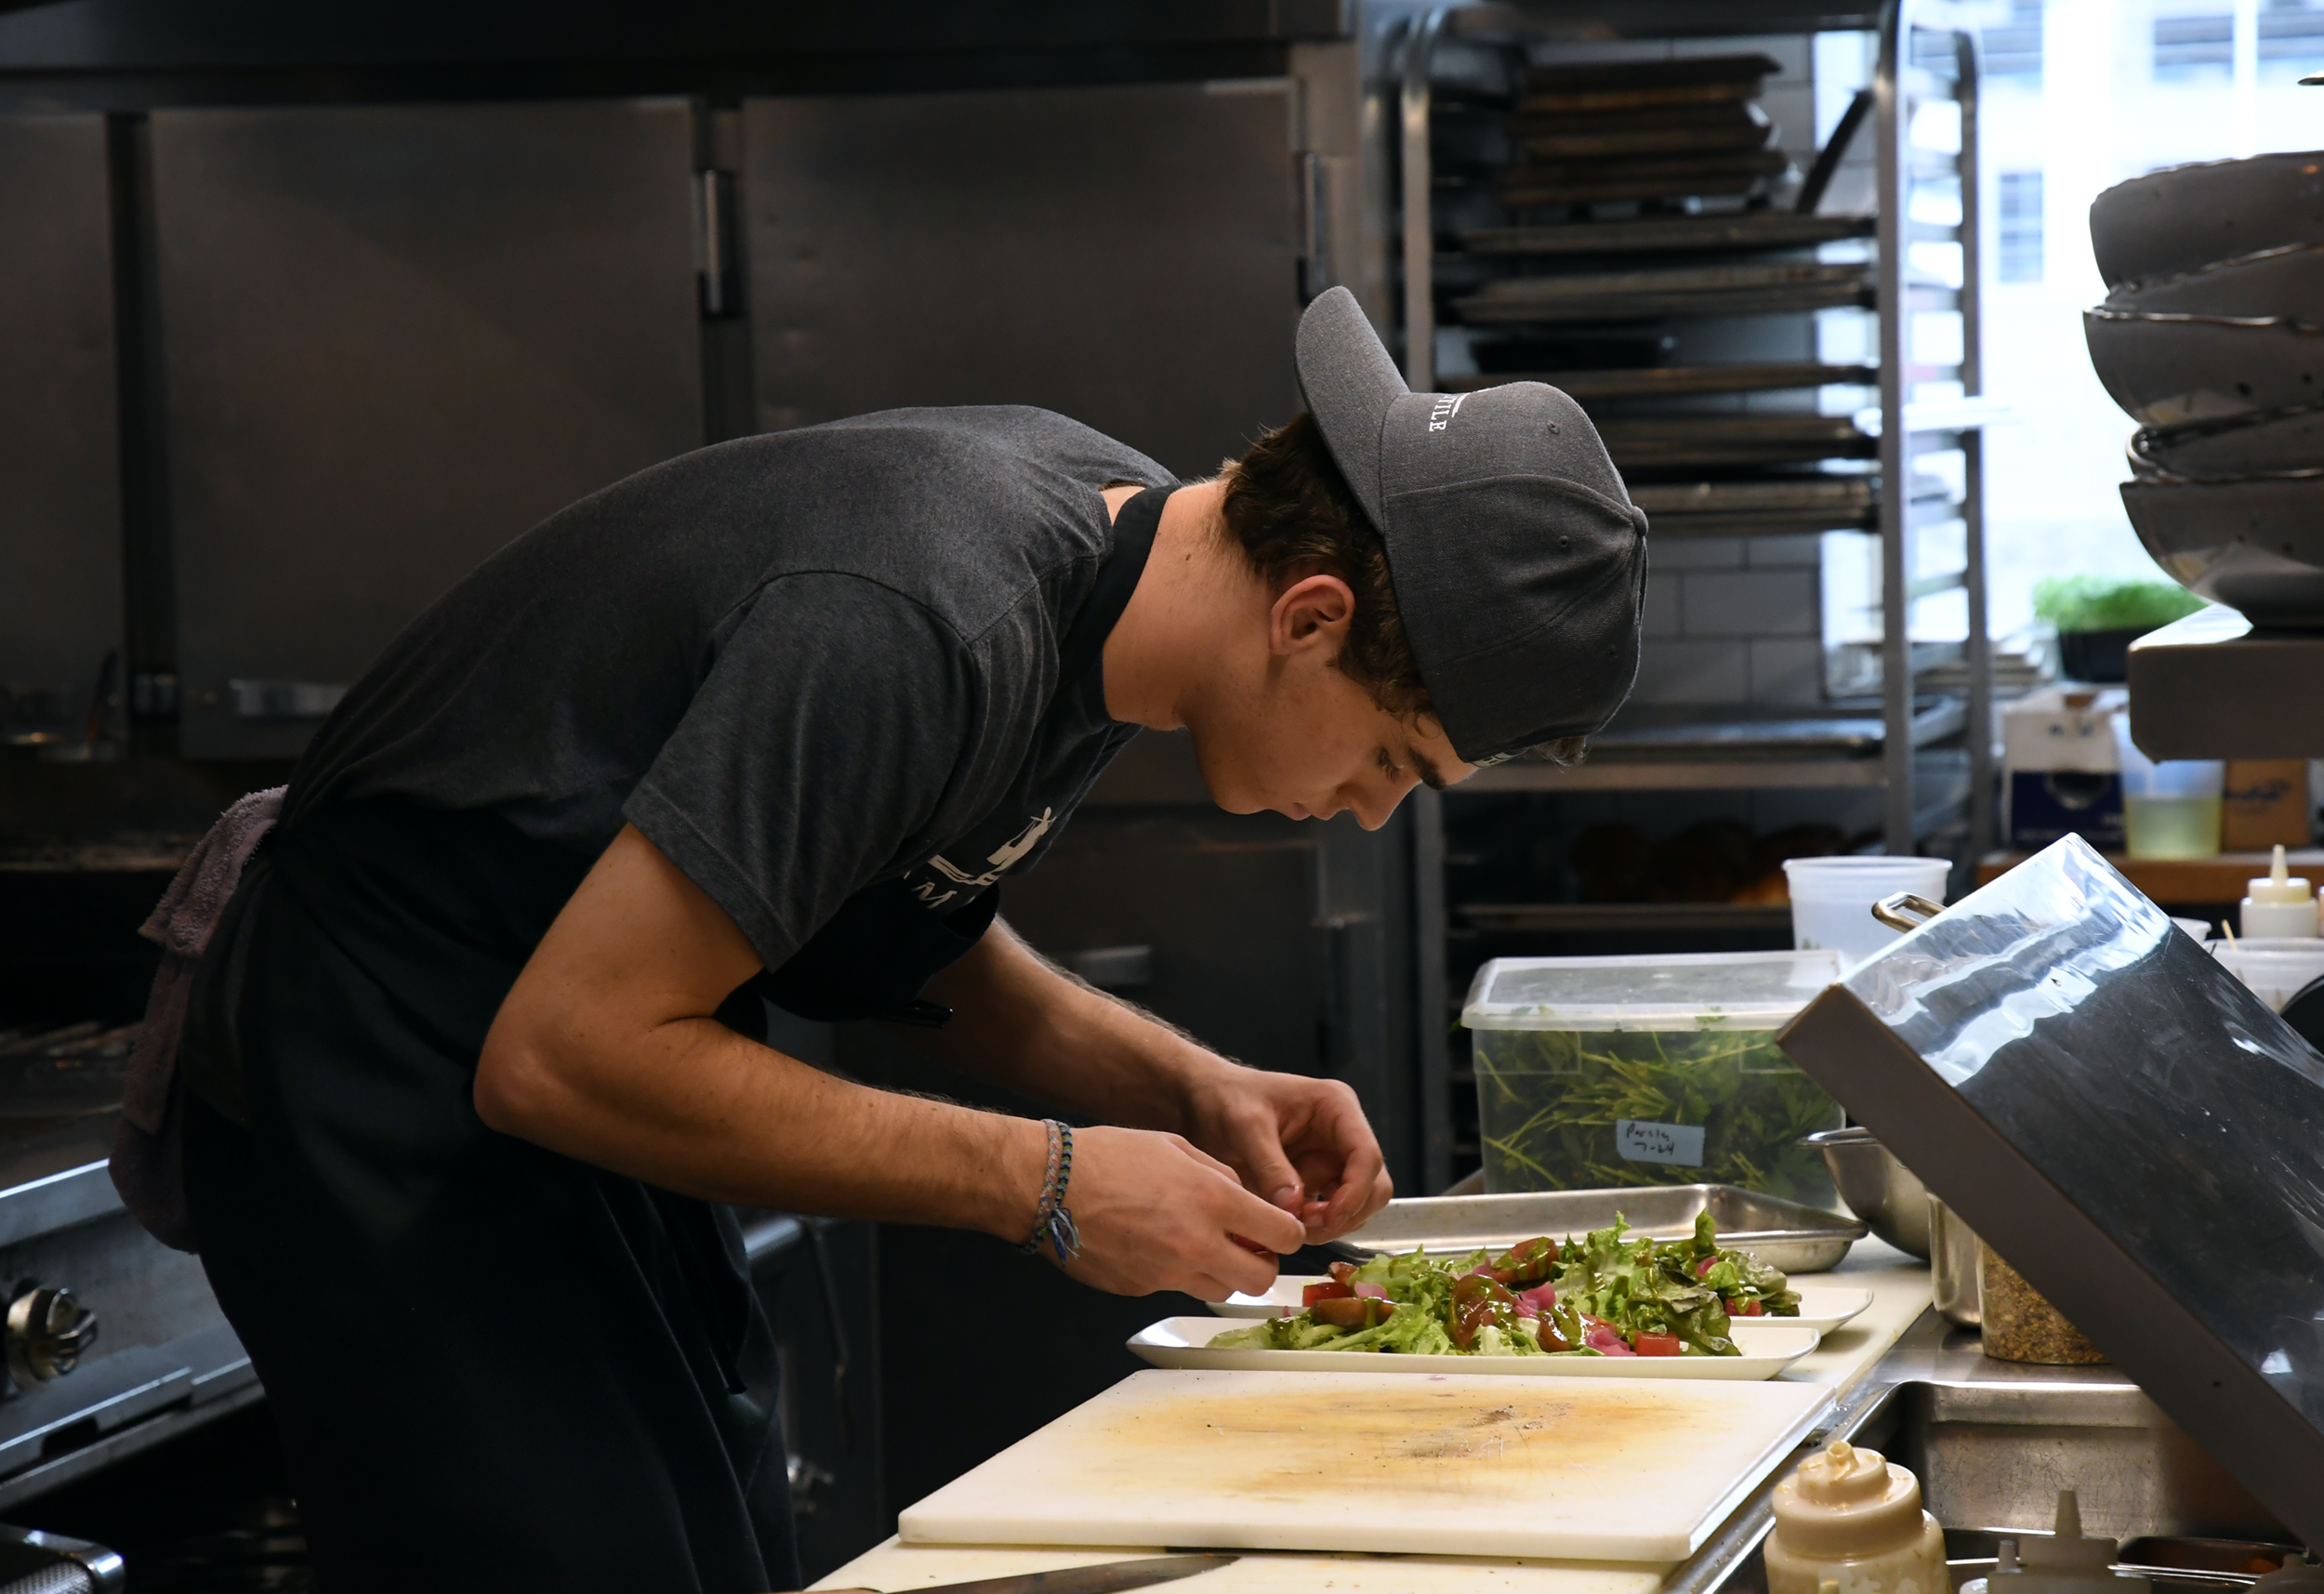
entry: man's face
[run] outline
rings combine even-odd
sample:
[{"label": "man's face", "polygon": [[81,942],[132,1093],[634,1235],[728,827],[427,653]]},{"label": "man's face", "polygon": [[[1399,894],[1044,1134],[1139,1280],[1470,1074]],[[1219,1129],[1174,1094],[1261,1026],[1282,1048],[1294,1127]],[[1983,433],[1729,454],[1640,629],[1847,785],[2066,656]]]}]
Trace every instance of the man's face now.
[{"label": "man's face", "polygon": [[1207,695],[1201,715],[1188,718],[1199,764],[1214,801],[1230,812],[1279,811],[1293,819],[1327,818],[1351,810],[1367,830],[1380,828],[1415,784],[1446,787],[1472,774],[1433,719],[1404,720],[1387,712],[1335,665],[1354,604],[1348,587],[1335,576],[1315,575],[1294,584],[1274,600],[1265,636],[1223,663],[1219,690]]}]

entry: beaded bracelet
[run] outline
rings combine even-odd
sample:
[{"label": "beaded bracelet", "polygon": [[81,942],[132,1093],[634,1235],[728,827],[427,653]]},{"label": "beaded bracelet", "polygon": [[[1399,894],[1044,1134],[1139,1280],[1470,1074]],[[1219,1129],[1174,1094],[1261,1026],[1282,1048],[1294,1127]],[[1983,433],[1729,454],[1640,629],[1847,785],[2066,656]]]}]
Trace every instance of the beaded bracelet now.
[{"label": "beaded bracelet", "polygon": [[1072,1136],[1070,1127],[1055,1120],[1044,1120],[1048,1138],[1048,1156],[1044,1186],[1032,1234],[1018,1249],[1025,1255],[1037,1255],[1046,1238],[1060,1263],[1069,1262],[1077,1255],[1081,1245],[1076,1223],[1064,1202],[1072,1166]]}]

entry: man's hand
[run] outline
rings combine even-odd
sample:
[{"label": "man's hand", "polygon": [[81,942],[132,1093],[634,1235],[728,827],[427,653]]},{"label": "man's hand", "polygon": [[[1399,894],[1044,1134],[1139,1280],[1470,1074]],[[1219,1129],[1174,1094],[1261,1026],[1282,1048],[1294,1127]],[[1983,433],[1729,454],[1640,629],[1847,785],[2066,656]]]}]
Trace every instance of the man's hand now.
[{"label": "man's hand", "polygon": [[[1168,1288],[1216,1302],[1237,1291],[1261,1295],[1275,1282],[1277,1254],[1295,1250],[1302,1240],[1300,1223],[1246,1191],[1233,1170],[1173,1134],[1094,1126],[1074,1131],[1075,1157],[1065,1200],[1082,1236],[1082,1253],[1064,1271],[1080,1282],[1118,1294],[1135,1295]],[[1266,1247],[1261,1255],[1237,1243],[1238,1236]]]},{"label": "man's hand", "polygon": [[1190,1138],[1229,1164],[1248,1188],[1301,1222],[1309,1244],[1331,1239],[1357,1228],[1390,1201],[1394,1191],[1379,1146],[1353,1090],[1342,1083],[1241,1068],[1208,1071],[1190,1085]]},{"label": "man's hand", "polygon": [[[1133,1008],[1072,980],[1041,959],[1002,922],[996,922],[976,948],[931,981],[927,995],[957,1010],[943,1031],[915,1031],[903,1038],[942,1060],[1040,1098],[1116,1122],[1175,1131],[1230,1170],[1248,1191],[1299,1219],[1308,1241],[1330,1238],[1357,1227],[1389,1200],[1393,1191],[1379,1147],[1353,1091],[1342,1084],[1238,1066]],[[1235,1232],[1284,1252],[1298,1247],[1299,1237],[1278,1247],[1271,1235],[1247,1226]]]}]

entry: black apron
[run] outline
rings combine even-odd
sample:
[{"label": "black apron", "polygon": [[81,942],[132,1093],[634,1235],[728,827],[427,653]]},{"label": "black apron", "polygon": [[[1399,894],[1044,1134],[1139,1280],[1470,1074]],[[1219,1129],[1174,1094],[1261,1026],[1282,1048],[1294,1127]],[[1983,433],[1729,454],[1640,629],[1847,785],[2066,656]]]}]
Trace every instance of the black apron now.
[{"label": "black apron", "polygon": [[[252,1356],[283,1433],[321,1583],[327,1591],[628,1587],[731,1594],[799,1587],[773,1344],[732,1214],[486,1129],[471,1102],[477,1055],[508,989],[594,860],[523,835],[497,815],[383,799],[334,804],[270,837],[246,871],[199,971],[181,1058],[188,1201],[212,1286]],[[763,1040],[761,995],[807,1018],[942,1021],[918,995],[928,979],[972,947],[998,908],[991,888],[946,916],[930,912],[892,880],[860,892],[793,959],[738,992],[720,1018]],[[1142,571],[1163,494],[1146,493],[1061,648],[1060,696],[1086,676]]]}]

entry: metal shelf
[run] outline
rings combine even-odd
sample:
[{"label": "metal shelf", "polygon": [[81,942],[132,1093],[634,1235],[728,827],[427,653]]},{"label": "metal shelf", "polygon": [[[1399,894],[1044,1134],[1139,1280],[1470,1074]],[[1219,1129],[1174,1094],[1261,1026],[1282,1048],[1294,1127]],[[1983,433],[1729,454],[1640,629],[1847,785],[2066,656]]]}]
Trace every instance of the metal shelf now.
[{"label": "metal shelf", "polygon": [[1473,375],[1439,375],[1443,390],[1456,393],[1529,379],[1556,387],[1578,400],[1656,398],[1758,392],[1836,386],[1869,387],[1878,384],[1877,369],[1868,366],[1788,362],[1742,362],[1722,365],[1624,369],[1481,373]]},{"label": "metal shelf", "polygon": [[1592,760],[1568,768],[1514,761],[1482,771],[1462,784],[1462,792],[1549,792],[1826,789],[1875,788],[1884,784],[1884,770],[1878,757],[1859,756],[1783,759],[1713,760],[1697,757],[1654,760]]},{"label": "metal shelf", "polygon": [[1753,931],[1790,933],[1790,905],[1726,902],[1561,903],[1478,903],[1459,905],[1453,911],[1477,931],[1489,934],[1708,931],[1724,933]]},{"label": "metal shelf", "polygon": [[[1991,738],[1961,730],[1992,722],[1992,665],[1985,616],[1982,428],[1997,416],[1981,394],[1977,128],[1978,64],[1974,33],[1915,23],[1924,0],[1844,7],[1772,3],[1738,9],[1725,0],[1527,0],[1525,6],[1473,5],[1417,9],[1403,29],[1396,107],[1405,378],[1415,391],[1439,390],[1430,65],[1440,36],[1525,44],[1870,31],[1880,40],[1868,126],[1876,159],[1877,204],[1872,217],[1799,217],[1768,211],[1467,231],[1460,291],[1479,301],[1480,256],[1573,261],[1631,268],[1657,255],[1781,257],[1841,237],[1872,238],[1867,292],[1832,285],[1877,319],[1877,363],[1847,372],[1880,393],[1861,446],[1882,485],[1869,504],[1833,514],[1824,530],[1856,529],[1881,538],[1882,687],[1877,735],[1854,749],[1654,747],[1604,739],[1578,768],[1514,761],[1478,772],[1463,793],[1820,789],[1880,790],[1888,850],[1910,853],[1922,837],[1965,818],[1972,849],[1990,846],[1993,776]],[[1687,304],[1645,294],[1679,284],[1644,273],[1588,303],[1518,305],[1527,292],[1548,301],[1559,289],[1501,290],[1493,323],[1573,324],[1577,320],[1762,313],[1739,296]],[[1422,1001],[1446,999],[1442,798],[1426,791],[1415,817]],[[1697,367],[1657,388],[1651,373],[1567,373],[1579,398],[1632,400],[1659,393],[1736,392],[1827,386],[1822,370],[1799,367],[1751,389],[1736,375],[1704,377]],[[1657,534],[1788,535],[1827,517],[1812,507],[1763,517],[1738,508],[1734,513],[1658,513]],[[1424,1128],[1435,1159],[1454,1144],[1447,1038],[1423,1025]],[[1913,604],[1965,588],[1970,614],[1966,644],[1912,642]],[[1910,323],[1926,312],[1958,312],[1965,354],[1959,363],[1912,359]],[[1958,154],[1917,148],[1909,138],[1918,104],[1937,99],[1959,103],[1961,138]],[[1914,499],[1913,459],[1947,450],[1964,454],[1965,489]],[[1960,521],[1966,548],[1962,568],[1919,579],[1921,533]],[[1934,715],[1916,703],[1915,677],[1967,660],[1964,699]],[[1910,270],[1908,244],[1927,241],[1961,246],[1964,284],[1957,288]],[[1915,184],[1958,184],[1963,200],[1960,224],[1931,224],[1909,217]],[[1552,913],[1561,928],[1608,929],[1578,908]],[[1457,391],[1522,377],[1498,373],[1443,380]],[[1967,396],[1926,404],[1914,389],[1941,382]],[[1623,928],[1641,928],[1639,907],[1610,905],[1587,911],[1621,915]],[[1665,915],[1705,912],[1705,905],[1668,904]],[[1656,460],[1666,474],[1691,467]]]},{"label": "metal shelf", "polygon": [[[1915,454],[1957,449],[1966,455],[1967,492],[1943,519],[1964,523],[1967,560],[1961,573],[1917,581],[1917,539],[1934,516],[1898,491],[1881,494],[1873,517],[1882,546],[1882,662],[1887,724],[1878,781],[1886,792],[1884,827],[1891,850],[1910,851],[1922,833],[1926,809],[1914,793],[1914,739],[1903,732],[1911,717],[1913,604],[1961,588],[1969,593],[1969,721],[1983,724],[1991,715],[1991,669],[1985,615],[1982,433],[1993,413],[1981,398],[1977,134],[1978,60],[1972,33],[1916,25],[1921,0],[1888,0],[1875,10],[1849,14],[1875,20],[1880,44],[1872,102],[1878,189],[1869,300],[1879,323],[1879,434],[1874,447],[1883,482],[1906,483]],[[1406,380],[1416,391],[1435,390],[1435,286],[1431,60],[1447,27],[1463,37],[1517,40],[1681,37],[1708,33],[1816,31],[1838,25],[1814,7],[1760,7],[1744,21],[1728,7],[1686,0],[1538,0],[1524,8],[1474,5],[1416,11],[1404,31],[1399,110]],[[1803,247],[1805,234],[1826,225],[1860,231],[1864,217],[1821,221],[1747,212],[1719,216],[1471,230],[1463,242],[1472,254],[1583,256],[1685,249],[1769,253]],[[1910,312],[1959,311],[1967,357],[1955,368],[1912,362],[1909,349]],[[1961,144],[1958,152],[1918,148],[1909,138],[1918,103],[1941,99],[1960,106]],[[1964,285],[1932,284],[1910,269],[1908,244],[1934,237],[1961,245]],[[1934,227],[1909,218],[1915,184],[1958,182],[1964,198],[1961,223]],[[1991,834],[1991,748],[1972,736],[1971,845],[1982,848]],[[1911,389],[1928,381],[1958,381],[1967,397],[1924,407]],[[1633,313],[1697,313],[1642,293],[1627,300]],[[1661,778],[1699,787],[1733,781],[1734,771],[1714,767],[1709,778],[1691,779],[1673,767]],[[1700,313],[1740,313],[1751,308],[1732,298],[1699,305]],[[1590,310],[1614,314],[1616,299],[1592,295]],[[1545,321],[1578,311],[1573,304],[1561,311],[1531,307]],[[1506,303],[1493,312],[1512,317],[1524,307]],[[1657,274],[1638,274],[1642,290]]]}]

